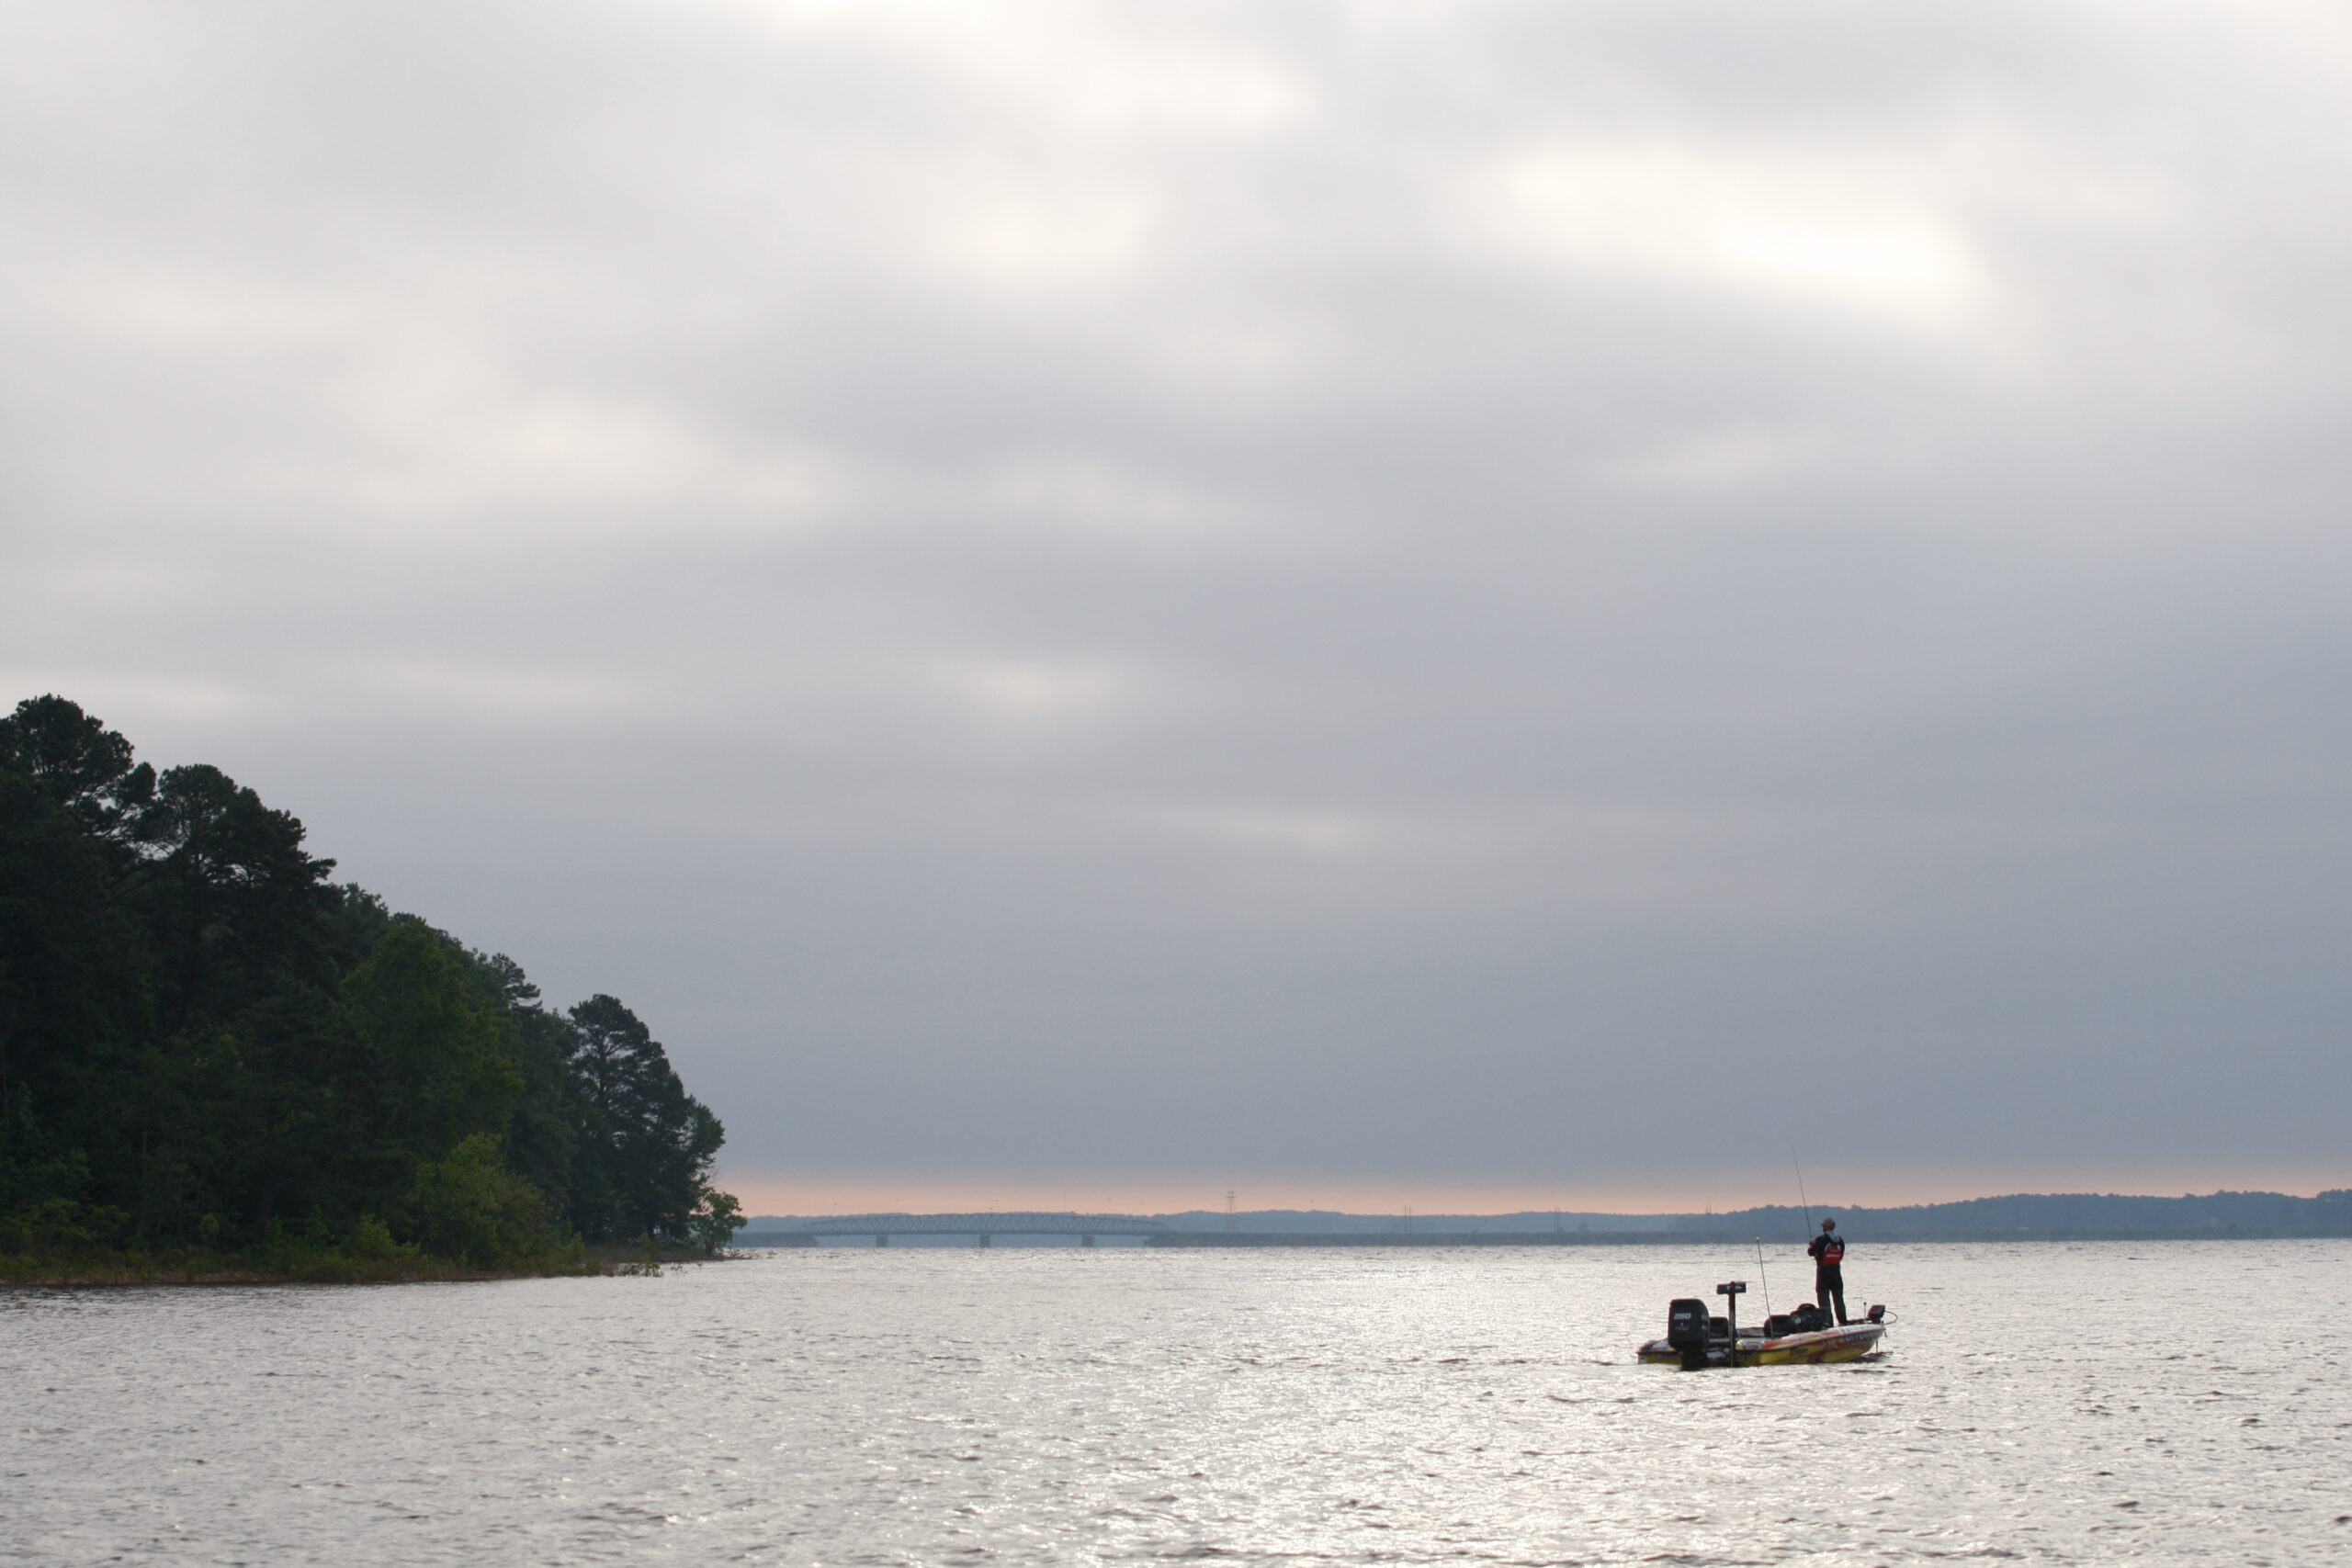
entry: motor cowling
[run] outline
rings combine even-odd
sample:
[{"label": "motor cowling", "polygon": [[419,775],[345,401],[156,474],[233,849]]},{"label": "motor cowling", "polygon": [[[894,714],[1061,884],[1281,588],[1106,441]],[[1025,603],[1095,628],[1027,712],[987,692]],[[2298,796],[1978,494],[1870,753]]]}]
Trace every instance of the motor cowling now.
[{"label": "motor cowling", "polygon": [[1681,1355],[1683,1368],[1694,1370],[1705,1366],[1712,1334],[1709,1303],[1699,1299],[1679,1299],[1670,1303],[1667,1337],[1668,1346]]}]

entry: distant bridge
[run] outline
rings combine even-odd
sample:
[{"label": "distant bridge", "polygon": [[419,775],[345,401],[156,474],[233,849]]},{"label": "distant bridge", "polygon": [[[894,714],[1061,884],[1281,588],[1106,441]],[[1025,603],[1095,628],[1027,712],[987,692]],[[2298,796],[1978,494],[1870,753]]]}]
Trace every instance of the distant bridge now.
[{"label": "distant bridge", "polygon": [[876,1246],[887,1246],[892,1235],[974,1235],[981,1247],[989,1246],[994,1235],[1078,1235],[1082,1246],[1092,1246],[1096,1235],[1155,1235],[1165,1229],[1159,1222],[1127,1215],[1021,1212],[1013,1213],[926,1214],[889,1213],[836,1217],[810,1221],[798,1227],[798,1234],[816,1235],[873,1235]]}]

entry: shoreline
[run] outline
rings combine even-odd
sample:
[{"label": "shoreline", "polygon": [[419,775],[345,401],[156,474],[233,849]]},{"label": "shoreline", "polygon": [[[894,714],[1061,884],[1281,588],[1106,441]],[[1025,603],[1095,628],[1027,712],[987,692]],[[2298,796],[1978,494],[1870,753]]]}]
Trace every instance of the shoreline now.
[{"label": "shoreline", "polygon": [[584,1257],[552,1259],[537,1266],[483,1269],[440,1258],[364,1260],[322,1258],[275,1266],[247,1263],[230,1255],[182,1255],[145,1258],[0,1258],[0,1290],[264,1285],[354,1285],[491,1282],[526,1279],[613,1277],[656,1274],[667,1268],[729,1260],[730,1253],[713,1255],[676,1250],[648,1259],[640,1248],[591,1248]]}]

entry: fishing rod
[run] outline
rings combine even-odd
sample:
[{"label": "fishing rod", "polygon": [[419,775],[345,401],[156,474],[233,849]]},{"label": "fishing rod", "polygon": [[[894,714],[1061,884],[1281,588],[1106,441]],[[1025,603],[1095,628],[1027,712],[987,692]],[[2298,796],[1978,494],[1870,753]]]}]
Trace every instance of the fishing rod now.
[{"label": "fishing rod", "polygon": [[1767,1319],[1772,1316],[1769,1286],[1769,1277],[1767,1272],[1759,1237],[1753,1238],[1758,1269],[1758,1275],[1765,1298]]},{"label": "fishing rod", "polygon": [[1797,1181],[1800,1189],[1801,1203],[1804,1207],[1807,1237],[1811,1236],[1814,1227],[1810,1213],[1809,1200],[1806,1196],[1802,1176],[1802,1167],[1793,1145],[1792,1151],[1792,1165],[1795,1168]]}]

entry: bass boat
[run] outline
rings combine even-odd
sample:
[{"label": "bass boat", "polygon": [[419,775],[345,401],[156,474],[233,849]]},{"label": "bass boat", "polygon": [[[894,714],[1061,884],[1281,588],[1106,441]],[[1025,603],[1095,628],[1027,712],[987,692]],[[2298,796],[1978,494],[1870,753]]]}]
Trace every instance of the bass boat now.
[{"label": "bass boat", "polygon": [[1736,1322],[1736,1301],[1747,1287],[1743,1280],[1717,1285],[1716,1293],[1726,1298],[1726,1314],[1713,1315],[1702,1299],[1680,1299],[1670,1303],[1667,1337],[1643,1344],[1636,1356],[1644,1363],[1677,1365],[1689,1370],[1720,1367],[1849,1362],[1875,1353],[1886,1327],[1886,1308],[1872,1304],[1863,1319],[1844,1325],[1827,1324],[1811,1303],[1792,1314],[1768,1317],[1761,1328],[1741,1330]]}]

